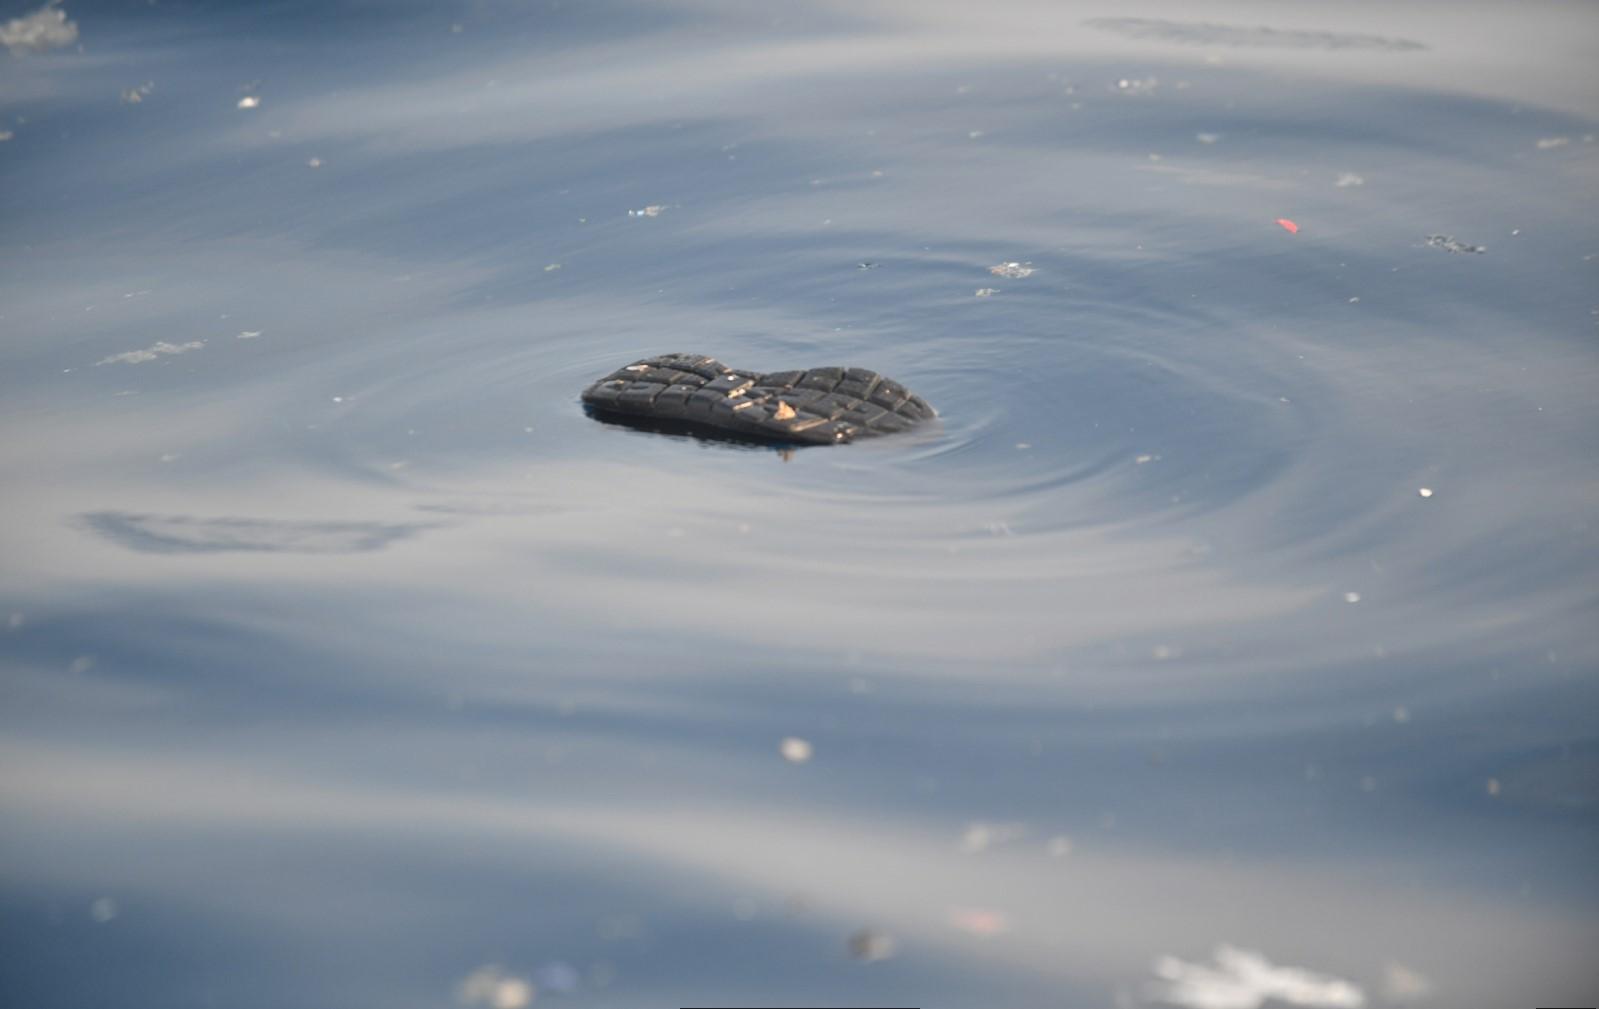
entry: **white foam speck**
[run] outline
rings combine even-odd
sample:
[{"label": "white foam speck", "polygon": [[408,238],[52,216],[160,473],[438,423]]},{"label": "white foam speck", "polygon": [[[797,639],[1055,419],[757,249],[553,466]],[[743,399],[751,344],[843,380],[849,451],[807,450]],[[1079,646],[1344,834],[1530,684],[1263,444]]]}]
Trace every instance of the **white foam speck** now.
[{"label": "white foam speck", "polygon": [[164,341],[159,341],[148,348],[111,355],[96,362],[96,366],[114,363],[137,364],[147,362],[168,355],[177,355],[204,347],[204,341],[193,341],[181,344],[175,344]]},{"label": "white foam speck", "polygon": [[989,272],[994,275],[1012,279],[1024,278],[1036,272],[1030,263],[1014,262],[1005,262],[989,267]]},{"label": "white foam speck", "polygon": [[779,751],[785,761],[797,764],[804,763],[810,760],[813,754],[813,748],[811,743],[799,737],[787,737],[780,742]]}]

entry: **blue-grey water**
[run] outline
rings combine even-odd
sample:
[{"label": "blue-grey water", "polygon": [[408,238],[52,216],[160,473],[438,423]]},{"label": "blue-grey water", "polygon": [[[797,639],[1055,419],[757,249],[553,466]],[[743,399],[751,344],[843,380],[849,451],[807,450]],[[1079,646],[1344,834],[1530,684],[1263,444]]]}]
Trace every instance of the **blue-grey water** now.
[{"label": "blue-grey water", "polygon": [[[1590,4],[726,2],[100,3],[0,8],[0,1003],[33,1007],[846,1006],[1149,1007],[1593,1005],[1599,987],[1599,160],[1599,9]],[[613,367],[659,351],[696,351],[756,371],[849,363],[896,377],[940,409],[937,426],[904,438],[784,453],[632,431],[585,417],[577,393]]]}]

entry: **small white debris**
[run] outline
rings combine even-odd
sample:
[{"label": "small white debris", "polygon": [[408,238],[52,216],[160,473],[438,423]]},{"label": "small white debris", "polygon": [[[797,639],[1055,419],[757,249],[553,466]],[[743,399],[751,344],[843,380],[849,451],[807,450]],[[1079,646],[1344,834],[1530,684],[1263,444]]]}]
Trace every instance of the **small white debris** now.
[{"label": "small white debris", "polygon": [[101,897],[92,902],[89,909],[90,918],[97,923],[103,924],[111,921],[119,914],[119,908],[115,900],[109,897]]},{"label": "small white debris", "polygon": [[999,289],[986,287],[984,288],[980,288],[975,291],[975,296],[981,298],[986,298],[998,293]]},{"label": "small white debris", "polygon": [[1208,145],[1214,144],[1218,142],[1221,136],[1220,134],[1209,132],[1200,132],[1195,135],[1195,139],[1200,143]]},{"label": "small white debris", "polygon": [[1165,644],[1155,646],[1151,651],[1151,657],[1158,661],[1164,661],[1180,657],[1181,653],[1181,649]]},{"label": "small white debris", "polygon": [[147,81],[139,85],[122,89],[120,96],[121,102],[125,104],[140,104],[146,96],[153,92],[154,88],[153,82]]},{"label": "small white debris", "polygon": [[1417,492],[1420,497],[1425,498],[1429,498],[1433,496],[1434,492],[1430,487],[1420,487]]},{"label": "small white debris", "polygon": [[1451,253],[1462,254],[1483,254],[1487,252],[1487,247],[1475,245],[1460,241],[1448,235],[1434,234],[1426,237],[1425,244],[1431,247],[1438,248]]},{"label": "small white debris", "polygon": [[808,762],[813,754],[813,748],[811,743],[799,737],[786,737],[780,742],[779,751],[784,760],[799,765]]},{"label": "small white debris", "polygon": [[1146,464],[1155,460],[1157,456],[1150,454],[1141,454],[1135,458],[1135,464],[1140,465]]},{"label": "small white debris", "polygon": [[1349,172],[1339,173],[1334,184],[1338,188],[1345,188],[1363,186],[1365,181],[1363,177],[1355,173]]},{"label": "small white debris", "polygon": [[1565,136],[1556,136],[1537,140],[1536,145],[1537,149],[1542,150],[1553,149],[1566,146],[1570,143],[1570,138]]},{"label": "small white debris", "polygon": [[967,135],[969,139],[978,139],[985,135],[983,130],[970,130]]},{"label": "small white debris", "polygon": [[111,355],[96,362],[96,366],[114,363],[137,364],[147,362],[165,355],[176,355],[200,349],[204,346],[204,341],[193,341],[181,344],[174,344],[164,341],[160,341],[148,348]]},{"label": "small white debris", "polygon": [[989,273],[1009,279],[1017,279],[1024,278],[1033,274],[1035,270],[1030,263],[1014,262],[1006,262],[989,267]]},{"label": "small white debris", "polygon": [[1343,598],[1346,603],[1354,604],[1360,602],[1362,598],[1360,592],[1350,591],[1343,594]]},{"label": "small white debris", "polygon": [[562,269],[562,263],[549,263],[543,269],[545,273],[554,272]]},{"label": "small white debris", "polygon": [[457,1002],[466,1006],[481,1006],[487,1009],[522,1009],[533,1002],[536,994],[534,987],[524,978],[509,974],[497,965],[486,965],[475,970],[460,983],[457,989]]},{"label": "small white debris", "polygon": [[1500,781],[1496,778],[1488,778],[1485,783],[1485,791],[1491,797],[1496,797],[1501,793],[1502,787]]},{"label": "small white debris", "polygon": [[665,205],[650,205],[640,209],[627,211],[630,217],[645,217],[652,218],[660,216],[667,208]]},{"label": "small white debris", "polygon": [[320,157],[313,156],[307,160],[306,165],[310,168],[317,169],[323,166],[324,162]]},{"label": "small white debris", "polygon": [[243,110],[254,109],[260,106],[261,102],[259,97],[251,95],[247,95],[239,99],[237,103],[237,108]]},{"label": "small white debris", "polygon": [[336,404],[341,404],[345,401],[343,396],[332,396],[331,401]]},{"label": "small white debris", "polygon": [[1159,87],[1159,80],[1153,76],[1144,78],[1122,78],[1117,81],[1116,88],[1119,93],[1130,95],[1141,95],[1153,93]]},{"label": "small white debris", "polygon": [[11,131],[7,130],[0,130],[0,142],[8,141],[14,138],[15,134]]},{"label": "small white debris", "polygon": [[263,331],[242,331],[237,334],[235,338],[241,340],[248,340],[257,338],[261,336]]},{"label": "small white debris", "polygon": [[1359,296],[1353,296],[1346,300],[1351,304],[1358,304],[1361,300]]}]

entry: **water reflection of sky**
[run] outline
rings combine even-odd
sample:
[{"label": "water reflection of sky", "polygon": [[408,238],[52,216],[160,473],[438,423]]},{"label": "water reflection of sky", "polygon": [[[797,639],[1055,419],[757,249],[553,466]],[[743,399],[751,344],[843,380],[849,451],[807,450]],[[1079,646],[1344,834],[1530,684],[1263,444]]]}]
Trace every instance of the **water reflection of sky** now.
[{"label": "water reflection of sky", "polygon": [[[951,1005],[1570,1004],[1593,1001],[1596,925],[1595,553],[1594,32],[1585,8],[1319,6],[789,5],[698,4],[25,7],[0,11],[0,458],[8,483],[0,532],[0,793],[4,798],[0,990],[29,1005]],[[596,425],[575,404],[585,382],[638,355],[675,349],[711,353],[743,368],[855,362],[900,378],[941,408],[940,426],[915,438],[780,456]],[[1488,249],[1452,254],[1433,235]]]}]

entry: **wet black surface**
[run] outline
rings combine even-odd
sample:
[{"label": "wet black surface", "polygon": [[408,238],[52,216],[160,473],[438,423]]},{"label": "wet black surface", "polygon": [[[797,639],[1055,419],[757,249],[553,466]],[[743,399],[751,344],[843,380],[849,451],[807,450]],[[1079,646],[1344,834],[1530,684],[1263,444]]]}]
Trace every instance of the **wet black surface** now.
[{"label": "wet black surface", "polygon": [[878,373],[860,367],[823,367],[763,373],[733,369],[706,355],[675,353],[652,356],[619,368],[587,386],[580,399],[591,413],[634,422],[642,430],[663,424],[697,432],[703,436],[730,436],[743,441],[765,441],[783,445],[836,445],[884,435],[902,434],[932,420],[937,412],[920,397]]}]

